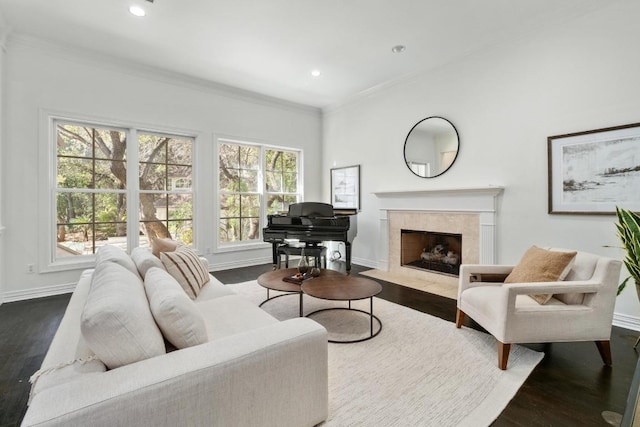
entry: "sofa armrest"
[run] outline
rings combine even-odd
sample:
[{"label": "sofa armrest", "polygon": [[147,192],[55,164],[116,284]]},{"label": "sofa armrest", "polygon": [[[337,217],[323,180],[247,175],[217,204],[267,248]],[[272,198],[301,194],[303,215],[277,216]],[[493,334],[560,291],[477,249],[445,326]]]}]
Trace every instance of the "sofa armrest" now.
[{"label": "sofa armrest", "polygon": [[279,426],[312,426],[325,420],[328,414],[328,373],[327,332],[321,325],[307,318],[296,318],[149,359],[100,374],[96,374],[44,390],[35,396],[23,420],[23,426],[42,425],[126,425],[147,426],[192,424],[215,426],[244,425]]}]

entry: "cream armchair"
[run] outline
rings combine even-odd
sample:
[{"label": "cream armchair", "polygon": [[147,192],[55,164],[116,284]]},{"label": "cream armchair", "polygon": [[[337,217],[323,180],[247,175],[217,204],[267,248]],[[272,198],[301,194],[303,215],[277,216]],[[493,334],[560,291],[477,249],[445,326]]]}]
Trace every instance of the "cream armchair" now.
[{"label": "cream armchair", "polygon": [[[496,265],[462,265],[460,269],[456,322],[456,327],[461,328],[465,316],[471,317],[498,340],[498,365],[501,370],[506,370],[511,343],[538,343],[584,341],[594,341],[605,364],[611,365],[610,335],[617,288],[621,266],[620,261],[582,252],[577,252],[574,262],[564,281],[554,282],[516,283],[505,284],[501,282],[512,270],[514,266]],[[528,296],[533,294],[554,294],[546,305],[541,305]]]}]

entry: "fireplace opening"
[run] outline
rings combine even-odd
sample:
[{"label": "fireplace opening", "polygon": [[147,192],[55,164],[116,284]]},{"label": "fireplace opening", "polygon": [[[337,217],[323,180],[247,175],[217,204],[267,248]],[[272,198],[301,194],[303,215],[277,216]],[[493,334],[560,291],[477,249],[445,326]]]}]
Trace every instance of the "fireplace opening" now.
[{"label": "fireplace opening", "polygon": [[426,270],[448,275],[459,276],[459,269],[462,262],[462,234],[455,234],[425,231],[409,230],[401,229],[401,265],[407,267]]}]

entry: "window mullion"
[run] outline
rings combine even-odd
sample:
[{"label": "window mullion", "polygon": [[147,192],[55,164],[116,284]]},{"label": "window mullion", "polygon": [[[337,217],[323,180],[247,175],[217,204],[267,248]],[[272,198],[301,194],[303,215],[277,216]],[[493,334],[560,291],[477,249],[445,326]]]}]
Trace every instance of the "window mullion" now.
[{"label": "window mullion", "polygon": [[127,247],[131,250],[139,245],[139,208],[140,204],[139,199],[139,150],[138,133],[136,129],[128,129],[126,136],[127,143],[126,152],[126,160],[127,184],[126,188],[127,202]]}]

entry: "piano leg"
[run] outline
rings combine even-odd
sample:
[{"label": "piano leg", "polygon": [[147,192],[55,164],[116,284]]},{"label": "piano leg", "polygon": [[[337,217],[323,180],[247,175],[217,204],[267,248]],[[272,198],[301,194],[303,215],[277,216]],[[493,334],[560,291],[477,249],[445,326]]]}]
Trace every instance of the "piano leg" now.
[{"label": "piano leg", "polygon": [[277,251],[279,244],[280,243],[272,242],[272,260],[273,264],[272,266],[272,270],[276,270],[279,266],[278,265],[278,256]]},{"label": "piano leg", "polygon": [[347,241],[345,241],[346,263],[346,274],[350,276],[351,266],[351,243]]}]

